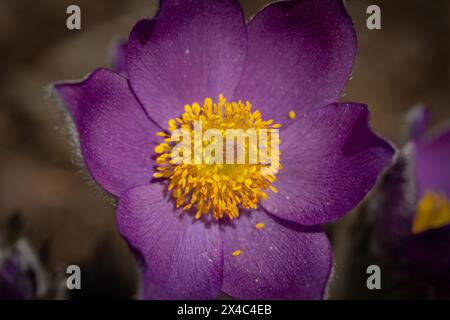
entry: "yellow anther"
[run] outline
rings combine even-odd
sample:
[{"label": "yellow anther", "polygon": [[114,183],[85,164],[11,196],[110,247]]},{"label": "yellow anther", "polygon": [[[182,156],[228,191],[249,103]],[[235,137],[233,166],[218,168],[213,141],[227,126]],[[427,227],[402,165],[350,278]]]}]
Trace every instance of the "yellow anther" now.
[{"label": "yellow anther", "polygon": [[213,102],[211,98],[206,98],[204,101],[204,105],[206,108],[210,108],[212,106]]},{"label": "yellow anther", "polygon": [[160,154],[164,152],[164,148],[160,145],[159,145],[155,147],[154,150],[156,153]]},{"label": "yellow anther", "polygon": [[171,120],[168,120],[168,124],[169,128],[172,128],[177,126],[177,122],[173,119],[169,119]]},{"label": "yellow anther", "polygon": [[161,165],[166,163],[166,159],[163,157],[158,157],[156,161],[158,163],[156,164],[160,164]]},{"label": "yellow anther", "polygon": [[259,230],[264,228],[265,226],[265,224],[263,223],[258,223],[254,226],[257,227],[255,228]]},{"label": "yellow anther", "polygon": [[200,107],[198,103],[194,103],[192,106],[192,110],[193,110],[195,114],[199,114],[200,110]]}]

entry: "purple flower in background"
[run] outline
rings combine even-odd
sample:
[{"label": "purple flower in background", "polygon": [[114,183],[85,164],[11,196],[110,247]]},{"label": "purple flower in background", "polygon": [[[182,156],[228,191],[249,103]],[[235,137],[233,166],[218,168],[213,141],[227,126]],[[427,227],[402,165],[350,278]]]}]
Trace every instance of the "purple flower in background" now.
[{"label": "purple flower in background", "polygon": [[430,135],[426,133],[430,114],[426,108],[417,107],[409,115],[409,141],[402,151],[395,164],[386,175],[381,184],[382,201],[378,208],[382,215],[379,238],[383,239],[384,247],[388,249],[405,273],[412,274],[415,280],[421,279],[428,286],[432,286],[427,291],[433,291],[433,297],[450,296],[449,286],[450,280],[450,169],[450,128],[446,127]]},{"label": "purple flower in background", "polygon": [[0,300],[25,300],[42,298],[49,293],[50,284],[48,275],[44,269],[39,256],[27,239],[23,231],[23,224],[21,216],[17,211],[6,219],[4,226],[0,231]]},{"label": "purple flower in background", "polygon": [[[412,227],[413,234],[417,234],[432,229],[444,227],[450,224],[450,169],[449,165],[450,159],[450,128],[446,128],[430,137],[425,136],[428,120],[428,113],[426,109],[417,109],[415,118],[413,121],[413,136],[415,169],[416,177],[416,192],[417,206]],[[448,241],[446,245],[450,245]]]},{"label": "purple flower in background", "polygon": [[[337,219],[356,206],[373,186],[379,174],[391,160],[393,150],[390,145],[375,135],[368,126],[369,115],[366,105],[337,102],[351,71],[356,49],[356,38],[352,23],[340,0],[281,1],[267,6],[246,25],[239,3],[231,0],[164,0],[155,19],[139,21],[129,36],[126,54],[126,78],[110,70],[98,69],[82,82],[56,84],[56,89],[66,106],[77,128],[81,151],[88,170],[98,184],[118,198],[117,220],[120,232],[137,252],[143,268],[143,297],[151,299],[213,299],[223,292],[235,298],[292,299],[322,299],[331,270],[332,256],[330,244],[320,225]],[[258,165],[239,164],[219,165],[176,164],[168,158],[173,147],[168,134],[181,127],[191,129],[194,120],[202,122],[205,127],[217,126],[238,129],[280,127],[281,147],[280,169],[277,174],[261,176]]]},{"label": "purple flower in background", "polygon": [[36,298],[37,289],[36,280],[36,276],[33,270],[23,266],[21,264],[20,256],[16,254],[3,259],[5,260],[0,259],[0,300],[24,300]]}]

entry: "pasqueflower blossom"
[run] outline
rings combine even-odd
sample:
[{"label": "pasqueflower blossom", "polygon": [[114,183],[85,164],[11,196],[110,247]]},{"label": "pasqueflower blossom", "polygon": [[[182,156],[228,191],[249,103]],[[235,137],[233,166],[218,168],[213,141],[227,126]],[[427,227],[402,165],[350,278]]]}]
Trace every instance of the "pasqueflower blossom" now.
[{"label": "pasqueflower blossom", "polygon": [[413,281],[422,283],[428,297],[450,297],[449,285],[450,281],[450,170],[448,164],[450,160],[450,130],[448,126],[429,134],[428,130],[429,112],[425,107],[417,107],[409,113],[409,139],[396,162],[387,173],[380,186],[379,197],[382,201],[376,206],[381,214],[379,230],[379,239],[384,239],[382,247],[395,263],[398,273],[403,273],[403,278],[415,279]]},{"label": "pasqueflower blossom", "polygon": [[[369,114],[366,105],[336,102],[349,78],[356,51],[356,37],[352,22],[340,0],[303,0],[281,1],[268,5],[246,24],[240,5],[234,0],[161,0],[157,17],[137,22],[127,42],[125,77],[105,69],[98,69],[79,83],[58,83],[55,88],[70,113],[77,129],[81,151],[88,170],[98,184],[118,199],[117,221],[120,232],[137,254],[142,266],[142,296],[151,299],[213,299],[222,292],[235,298],[294,299],[322,299],[332,267],[332,252],[329,242],[319,225],[338,219],[359,203],[373,186],[378,176],[392,158],[393,148],[372,132],[368,125]],[[174,147],[169,135],[180,128],[191,131],[196,120],[206,127],[220,129],[279,129],[280,156],[275,174],[262,175],[258,164],[188,164],[175,162],[169,157]]]}]

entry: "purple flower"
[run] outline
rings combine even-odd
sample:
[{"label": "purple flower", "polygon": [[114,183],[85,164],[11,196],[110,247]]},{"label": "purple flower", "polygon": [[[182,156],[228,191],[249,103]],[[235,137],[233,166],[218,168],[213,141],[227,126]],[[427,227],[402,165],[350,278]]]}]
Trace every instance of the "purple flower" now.
[{"label": "purple flower", "polygon": [[[446,290],[446,296],[450,297],[449,285],[450,281],[450,170],[449,166],[450,158],[450,130],[448,126],[429,136],[425,136],[425,131],[429,117],[426,109],[419,109],[414,122],[415,126],[418,130],[413,143],[413,157],[415,165],[415,192],[417,204],[413,212],[412,227],[413,236],[411,248],[415,266],[421,274],[440,291]],[[439,291],[438,295],[443,294]]]},{"label": "purple flower", "polygon": [[6,245],[6,243],[1,243],[0,252],[0,300],[24,300],[36,298],[38,294],[45,290],[46,282],[43,277],[41,265],[35,253],[26,240],[22,238],[11,245]]},{"label": "purple flower", "polygon": [[[155,19],[139,21],[131,32],[126,53],[126,79],[110,70],[98,69],[81,83],[62,83],[55,86],[75,122],[85,163],[96,182],[119,199],[117,221],[120,231],[139,256],[143,269],[143,297],[165,299],[205,299],[217,297],[221,291],[235,298],[294,299],[322,299],[332,266],[332,254],[329,242],[319,225],[339,218],[361,201],[374,184],[379,174],[390,161],[393,153],[391,146],[373,133],[368,126],[369,113],[366,106],[353,103],[336,103],[350,74],[356,50],[356,38],[352,23],[340,0],[281,1],[267,6],[247,24],[237,2],[230,0],[164,0]],[[174,147],[170,142],[169,133],[180,127],[191,129],[193,120],[200,120],[205,125],[241,129],[250,127],[275,129],[281,125],[281,159],[278,173],[264,177],[259,172],[257,165],[198,165],[175,164],[168,156]]]},{"label": "purple flower", "polygon": [[425,137],[425,132],[428,120],[428,114],[426,109],[421,109],[424,111],[420,112],[414,122],[415,131],[416,135],[413,140],[415,157],[416,187],[417,207],[412,228],[413,233],[417,234],[432,229],[444,227],[450,224],[450,170],[448,165],[450,160],[450,128],[446,128],[440,132],[430,137]]},{"label": "purple flower", "polygon": [[20,214],[17,211],[7,218],[5,225],[0,231],[0,300],[24,300],[41,298],[46,294],[49,287],[48,276],[43,267],[41,260],[23,233],[23,222]]},{"label": "purple flower", "polygon": [[20,300],[33,299],[36,295],[37,290],[36,285],[36,277],[32,269],[24,269],[20,263],[20,257],[17,255],[13,255],[4,261],[0,261],[0,300]]},{"label": "purple flower", "polygon": [[388,249],[388,253],[397,260],[397,266],[401,267],[408,276],[413,277],[417,282],[420,278],[427,286],[432,286],[427,291],[433,291],[434,297],[442,297],[444,289],[449,297],[450,269],[450,172],[448,164],[450,160],[450,127],[444,128],[430,135],[426,133],[430,114],[426,108],[417,107],[409,115],[409,140],[396,162],[387,173],[381,184],[377,210],[382,213],[378,237],[383,240],[383,248]]}]

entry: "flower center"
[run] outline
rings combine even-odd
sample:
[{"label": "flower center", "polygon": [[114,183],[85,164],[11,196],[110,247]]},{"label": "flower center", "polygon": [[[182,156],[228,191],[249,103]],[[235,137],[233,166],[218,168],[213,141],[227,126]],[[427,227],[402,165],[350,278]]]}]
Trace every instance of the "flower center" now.
[{"label": "flower center", "polygon": [[274,124],[272,120],[265,121],[258,110],[252,112],[252,105],[247,101],[228,102],[221,94],[216,104],[211,98],[206,98],[202,106],[196,103],[184,107],[185,111],[180,118],[168,120],[168,132],[158,132],[157,135],[163,138],[163,142],[155,147],[157,167],[153,177],[168,180],[168,189],[175,200],[177,208],[181,207],[186,211],[193,209],[197,219],[209,213],[217,220],[227,215],[231,220],[239,216],[239,208],[248,209],[255,209],[262,198],[267,199],[267,190],[278,192],[271,184],[276,181],[276,173],[281,167],[279,159],[279,132],[280,124]]},{"label": "flower center", "polygon": [[439,228],[446,225],[450,223],[450,201],[445,194],[435,192],[431,190],[427,190],[418,203],[412,229],[413,234],[417,234],[430,229]]}]

